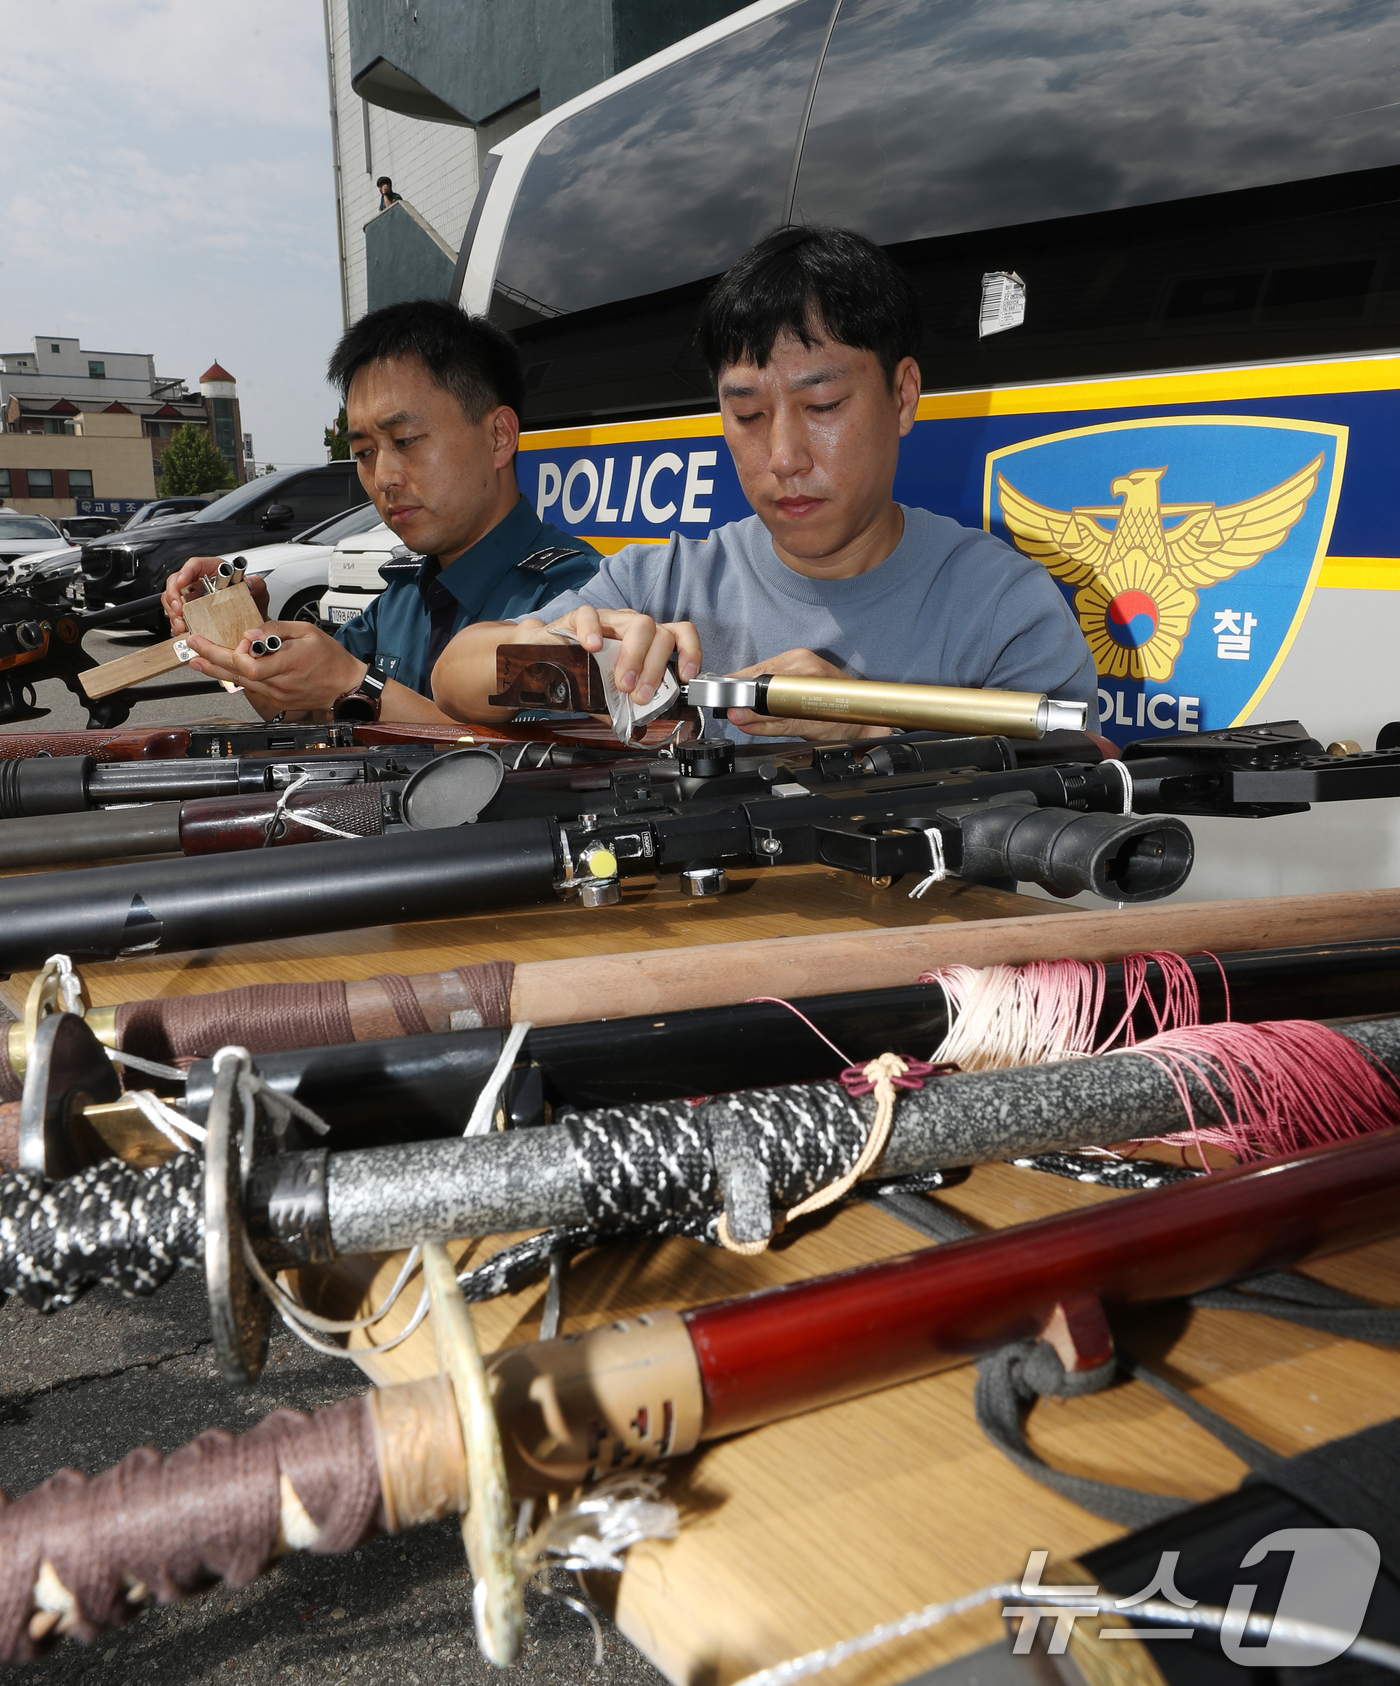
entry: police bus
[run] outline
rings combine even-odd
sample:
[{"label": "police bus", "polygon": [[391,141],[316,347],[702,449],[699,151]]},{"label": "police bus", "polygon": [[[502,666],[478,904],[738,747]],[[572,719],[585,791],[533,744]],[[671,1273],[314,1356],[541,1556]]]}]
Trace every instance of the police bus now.
[{"label": "police bus", "polygon": [[[1074,608],[1098,664],[1101,731],[1118,741],[1296,716],[1324,741],[1355,738],[1366,748],[1399,712],[1400,514],[1400,0],[1210,0],[1189,9],[1164,0],[837,0],[762,0],[540,118],[490,151],[453,283],[461,304],[508,327],[524,351],[528,396],[520,484],[545,516],[606,552],[677,529],[694,535],[747,514],[692,333],[705,289],[758,236],[787,220],[855,227],[888,248],[919,284],[925,317],[919,421],[904,443],[895,496],[997,533],[1046,561]],[[1321,809],[1309,820],[1193,821],[1202,855],[1187,895],[1258,894],[1400,881],[1400,826],[1386,803]]]}]

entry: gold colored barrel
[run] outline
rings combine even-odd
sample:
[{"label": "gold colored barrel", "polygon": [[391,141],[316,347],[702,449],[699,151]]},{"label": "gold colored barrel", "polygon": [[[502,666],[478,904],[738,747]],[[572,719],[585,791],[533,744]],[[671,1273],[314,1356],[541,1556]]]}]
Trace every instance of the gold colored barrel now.
[{"label": "gold colored barrel", "polygon": [[1037,739],[1056,727],[1084,728],[1084,705],[1056,701],[1043,695],[995,689],[984,690],[827,677],[815,678],[775,675],[768,681],[766,712],[775,718],[814,719],[978,735],[998,734],[1013,738]]}]

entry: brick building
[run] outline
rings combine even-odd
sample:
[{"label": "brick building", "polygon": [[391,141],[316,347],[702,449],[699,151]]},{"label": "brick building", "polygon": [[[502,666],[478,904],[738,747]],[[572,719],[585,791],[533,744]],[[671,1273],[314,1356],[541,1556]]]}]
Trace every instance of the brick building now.
[{"label": "brick building", "polygon": [[206,428],[239,484],[246,480],[241,414],[234,377],[216,362],[201,376],[199,393],[189,391],[182,380],[158,377],[150,354],[94,354],[81,349],[77,340],[36,338],[30,351],[0,355],[0,498],[12,507],[53,517],[76,514],[78,499],[133,503],[154,497],[164,452],[174,434],[185,425]]}]

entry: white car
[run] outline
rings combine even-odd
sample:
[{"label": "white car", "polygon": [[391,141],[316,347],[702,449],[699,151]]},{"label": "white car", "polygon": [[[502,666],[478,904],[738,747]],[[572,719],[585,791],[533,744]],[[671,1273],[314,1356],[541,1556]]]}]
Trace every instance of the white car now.
[{"label": "white car", "polygon": [[320,619],[334,629],[352,620],[373,602],[384,588],[385,581],[380,568],[387,562],[412,556],[389,527],[382,525],[371,531],[344,539],[338,543],[330,560],[328,590],[320,602]]},{"label": "white car", "polygon": [[[382,534],[386,551],[399,541],[381,521],[372,502],[334,516],[291,541],[259,547],[248,552],[248,574],[265,578],[269,590],[269,620],[318,620],[318,605],[328,583],[329,566],[335,546],[351,536]],[[233,561],[241,552],[229,551],[224,558]]]},{"label": "white car", "polygon": [[7,509],[0,509],[0,583],[17,584],[39,561],[49,559],[58,554],[78,553],[78,547],[69,545],[56,524],[43,515],[23,514]]}]

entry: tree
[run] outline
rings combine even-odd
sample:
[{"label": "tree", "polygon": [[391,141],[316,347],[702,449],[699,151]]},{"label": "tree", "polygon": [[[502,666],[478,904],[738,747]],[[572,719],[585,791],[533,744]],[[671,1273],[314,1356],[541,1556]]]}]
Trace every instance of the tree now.
[{"label": "tree", "polygon": [[324,430],[324,442],[329,454],[329,460],[348,460],[350,456],[348,437],[348,421],[346,407],[342,404],[334,425]]},{"label": "tree", "polygon": [[225,459],[212,441],[206,428],[187,424],[176,432],[165,449],[161,462],[161,474],[157,490],[160,496],[189,496],[211,491],[229,489],[237,482]]}]

